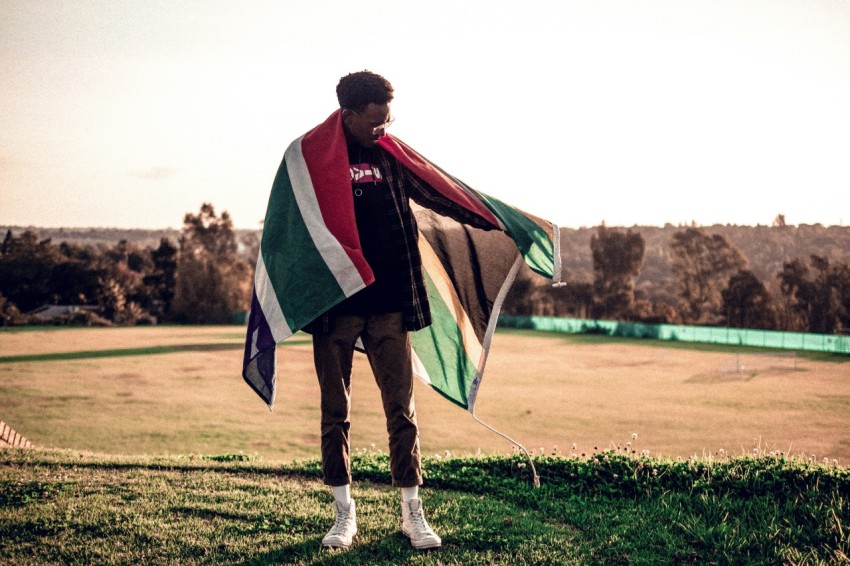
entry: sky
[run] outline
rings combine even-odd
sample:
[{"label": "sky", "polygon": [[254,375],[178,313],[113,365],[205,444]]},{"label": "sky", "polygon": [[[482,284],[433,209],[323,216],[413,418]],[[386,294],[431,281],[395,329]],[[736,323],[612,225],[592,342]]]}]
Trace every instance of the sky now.
[{"label": "sky", "polygon": [[564,227],[710,224],[769,225],[781,213],[789,224],[847,225],[850,212],[850,0],[360,0],[217,1],[213,0],[3,0],[0,4],[0,225],[59,227],[181,228],[185,213],[197,213],[205,201],[230,214],[237,228],[257,228],[264,216],[270,187],[287,145],[336,110],[335,86],[341,76],[364,68],[384,75],[395,87],[391,132],[447,171],[477,189]]}]

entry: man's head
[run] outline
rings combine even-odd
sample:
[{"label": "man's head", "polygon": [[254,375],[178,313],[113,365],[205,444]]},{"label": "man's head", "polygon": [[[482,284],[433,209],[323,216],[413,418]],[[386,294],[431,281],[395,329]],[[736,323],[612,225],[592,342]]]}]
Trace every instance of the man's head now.
[{"label": "man's head", "polygon": [[388,80],[367,70],[349,74],[341,78],[336,88],[337,96],[342,112],[342,117],[344,126],[349,135],[362,146],[371,147],[385,134],[385,129],[391,121],[390,104],[393,98],[393,89]]}]

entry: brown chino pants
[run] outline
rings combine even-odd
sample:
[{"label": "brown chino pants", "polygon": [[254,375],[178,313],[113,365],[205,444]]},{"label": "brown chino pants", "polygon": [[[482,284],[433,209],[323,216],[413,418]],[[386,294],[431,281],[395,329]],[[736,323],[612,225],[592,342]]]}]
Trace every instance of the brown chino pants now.
[{"label": "brown chino pants", "polygon": [[318,328],[313,335],[314,358],[321,394],[321,443],[324,483],[331,486],[351,484],[349,431],[350,415],[351,375],[354,346],[358,336],[362,338],[369,362],[381,393],[389,441],[392,485],[398,487],[414,487],[422,484],[418,428],[414,406],[410,343],[408,334],[404,328],[401,312],[366,316],[344,315],[330,316],[327,331]]}]

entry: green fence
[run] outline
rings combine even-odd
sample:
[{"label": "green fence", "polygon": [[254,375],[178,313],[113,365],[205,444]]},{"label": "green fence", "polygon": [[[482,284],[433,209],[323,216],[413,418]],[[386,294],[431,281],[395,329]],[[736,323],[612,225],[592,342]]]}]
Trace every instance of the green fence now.
[{"label": "green fence", "polygon": [[499,317],[499,325],[505,327],[522,328],[567,333],[603,334],[613,336],[692,342],[750,346],[796,350],[820,351],[850,355],[850,336],[842,336],[821,334],[715,327],[620,322],[614,321],[534,316],[506,316]]}]

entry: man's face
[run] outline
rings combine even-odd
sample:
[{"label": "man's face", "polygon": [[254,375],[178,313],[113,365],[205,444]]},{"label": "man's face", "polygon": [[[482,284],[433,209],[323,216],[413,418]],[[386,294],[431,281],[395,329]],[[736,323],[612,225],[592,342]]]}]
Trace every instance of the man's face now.
[{"label": "man's face", "polygon": [[381,104],[369,103],[362,112],[357,113],[348,109],[343,109],[343,121],[346,129],[353,139],[363,146],[369,148],[373,147],[377,142],[385,133],[386,126],[390,120],[390,104]]}]

